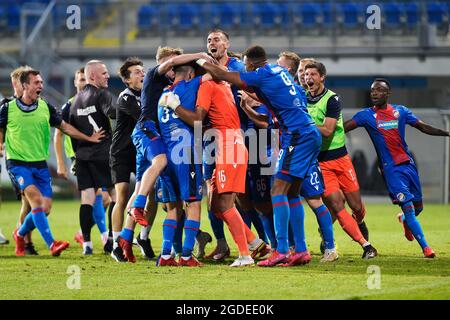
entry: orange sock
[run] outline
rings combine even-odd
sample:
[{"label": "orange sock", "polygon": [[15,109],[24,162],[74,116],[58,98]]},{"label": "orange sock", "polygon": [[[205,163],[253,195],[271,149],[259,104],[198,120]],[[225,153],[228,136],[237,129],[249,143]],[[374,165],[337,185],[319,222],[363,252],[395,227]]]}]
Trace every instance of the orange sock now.
[{"label": "orange sock", "polygon": [[362,235],[355,220],[353,218],[346,210],[345,208],[337,214],[337,219],[339,223],[345,232],[355,241],[361,244],[362,245],[366,242],[367,242]]},{"label": "orange sock", "polygon": [[247,244],[247,239],[246,234],[245,225],[240,214],[235,207],[233,207],[224,212],[220,215],[223,219],[227,225],[234,240],[238,247],[239,253],[242,256],[250,255]]},{"label": "orange sock", "polygon": [[244,222],[244,225],[246,237],[248,244],[249,244],[255,240],[256,238],[256,236],[246,224]]}]

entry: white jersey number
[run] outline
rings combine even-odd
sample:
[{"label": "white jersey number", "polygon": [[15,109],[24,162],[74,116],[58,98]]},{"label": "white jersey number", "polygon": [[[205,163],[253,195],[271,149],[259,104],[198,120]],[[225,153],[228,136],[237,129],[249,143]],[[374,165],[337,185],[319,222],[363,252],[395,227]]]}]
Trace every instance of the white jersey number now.
[{"label": "white jersey number", "polygon": [[291,86],[291,90],[290,88],[289,93],[292,95],[296,95],[296,91],[295,87],[292,83],[288,76],[287,76],[285,72],[281,72],[280,75],[284,82],[287,86]]}]

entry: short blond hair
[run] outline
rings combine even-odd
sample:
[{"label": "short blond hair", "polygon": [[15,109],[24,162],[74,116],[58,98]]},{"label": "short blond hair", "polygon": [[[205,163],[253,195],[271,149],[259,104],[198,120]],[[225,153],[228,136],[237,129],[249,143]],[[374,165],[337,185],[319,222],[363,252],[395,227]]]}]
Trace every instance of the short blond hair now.
[{"label": "short blond hair", "polygon": [[27,65],[23,65],[25,66],[21,66],[13,70],[10,74],[11,80],[16,81],[20,81],[20,78],[23,73],[27,71],[33,70],[33,68]]},{"label": "short blond hair", "polygon": [[158,47],[156,55],[156,61],[159,62],[160,60],[173,55],[182,55],[183,53],[183,49],[179,48],[165,47]]},{"label": "short blond hair", "polygon": [[284,51],[279,54],[279,58],[284,57],[285,57],[292,71],[291,72],[295,74],[296,70],[297,71],[300,64],[300,59],[299,55],[294,52],[288,51]]}]

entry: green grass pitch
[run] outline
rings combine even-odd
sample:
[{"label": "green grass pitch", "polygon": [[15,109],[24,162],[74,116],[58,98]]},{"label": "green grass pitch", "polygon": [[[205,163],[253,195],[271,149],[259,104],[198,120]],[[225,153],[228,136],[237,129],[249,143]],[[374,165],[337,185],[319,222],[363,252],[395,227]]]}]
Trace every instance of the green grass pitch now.
[{"label": "green grass pitch", "polygon": [[[137,264],[114,262],[111,257],[102,253],[99,232],[93,228],[94,256],[82,256],[80,246],[73,241],[73,235],[78,229],[78,201],[55,201],[49,220],[55,239],[70,240],[71,246],[59,258],[51,257],[37,231],[33,235],[34,242],[40,255],[36,257],[14,257],[14,245],[11,234],[18,216],[19,202],[2,203],[0,215],[0,226],[11,241],[10,245],[0,246],[0,298],[5,299],[182,299],[276,299],[450,299],[450,206],[436,205],[426,205],[420,219],[428,241],[438,256],[433,260],[424,259],[417,241],[409,242],[404,238],[402,228],[396,219],[397,207],[387,204],[367,205],[367,222],[370,232],[370,240],[380,253],[378,258],[367,261],[361,259],[362,250],[335,223],[335,236],[340,256],[337,262],[329,264],[320,264],[319,238],[315,216],[306,208],[306,233],[308,246],[313,258],[309,265],[289,268],[266,268],[252,267],[233,269],[227,266],[233,261],[232,257],[222,264],[207,262],[203,268],[157,268],[154,261],[142,260],[139,249],[135,248],[135,253],[138,258]],[[160,210],[151,233],[153,248],[159,253],[161,242],[161,222],[164,216]],[[80,289],[69,289],[74,282],[72,270],[79,270]],[[211,231],[208,220],[203,210],[202,229]],[[233,256],[237,254],[236,248],[227,232]],[[213,249],[213,244],[208,244],[207,252]],[[379,275],[370,270],[380,270]]]}]

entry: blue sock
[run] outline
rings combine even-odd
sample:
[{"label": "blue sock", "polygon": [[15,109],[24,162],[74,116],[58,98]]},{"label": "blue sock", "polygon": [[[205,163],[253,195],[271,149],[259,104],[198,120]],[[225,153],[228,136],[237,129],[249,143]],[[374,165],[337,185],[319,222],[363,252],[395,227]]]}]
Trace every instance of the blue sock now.
[{"label": "blue sock", "polygon": [[22,238],[23,237],[29,232],[35,229],[36,226],[35,226],[32,215],[32,212],[29,212],[27,216],[25,218],[19,230],[18,231],[18,236],[19,234]]},{"label": "blue sock", "polygon": [[269,242],[265,232],[264,227],[259,214],[256,210],[257,209],[252,209],[251,212],[250,217],[251,215],[251,221],[253,224],[258,234],[259,238],[263,240],[264,242],[268,244]]},{"label": "blue sock", "polygon": [[183,234],[184,224],[185,226],[186,215],[183,210],[183,213],[181,217],[180,216],[180,221],[177,222],[177,227],[174,234],[172,246],[176,254],[180,254],[182,253],[183,245],[183,239],[182,241]]},{"label": "blue sock", "polygon": [[290,197],[288,201],[289,201],[290,215],[290,222],[293,230],[293,234],[295,243],[295,252],[303,252],[307,250],[307,247],[305,238],[304,221],[305,215],[303,205],[301,200],[299,196],[294,197]]},{"label": "blue sock", "polygon": [[287,195],[277,195],[271,197],[272,201],[274,217],[274,222],[275,232],[277,240],[277,251],[283,254],[287,254],[289,250],[288,237],[288,232],[289,224],[290,210]]},{"label": "blue sock", "polygon": [[121,230],[120,236],[121,237],[129,242],[133,242],[134,231],[130,229],[125,228]]},{"label": "blue sock", "polygon": [[163,236],[162,251],[161,255],[170,255],[172,247],[172,244],[176,228],[177,228],[177,221],[172,219],[165,219],[163,223]]},{"label": "blue sock", "polygon": [[334,235],[332,219],[331,215],[328,209],[325,205],[323,205],[313,210],[316,216],[323,237],[324,243],[326,249],[332,249],[335,247],[334,242]]},{"label": "blue sock", "polygon": [[414,204],[410,201],[406,203],[405,203],[401,206],[404,213],[405,220],[408,227],[409,227],[415,238],[423,249],[428,246],[428,245],[425,239],[422,229],[418,220],[415,215]]},{"label": "blue sock", "polygon": [[192,251],[195,243],[195,239],[198,232],[199,231],[200,223],[199,221],[190,220],[186,220],[184,226],[185,238],[182,251],[182,256],[185,257],[189,257],[192,255]]},{"label": "blue sock", "polygon": [[103,200],[102,195],[97,195],[95,201],[93,208],[93,216],[95,223],[96,223],[101,234],[102,234],[108,231],[107,230],[105,219],[105,210],[103,206]]},{"label": "blue sock", "polygon": [[50,249],[50,247],[54,241],[54,239],[51,232],[47,217],[45,213],[42,208],[36,208],[32,209],[32,216],[35,227],[36,226],[47,245]]},{"label": "blue sock", "polygon": [[224,228],[224,221],[216,217],[212,211],[208,211],[208,217],[209,217],[212,229],[213,232],[216,239],[217,240],[221,239],[225,239]]},{"label": "blue sock", "polygon": [[277,247],[277,242],[275,234],[274,224],[273,219],[273,215],[269,216],[262,215],[261,218],[264,228],[266,234],[269,239],[272,249]]},{"label": "blue sock", "polygon": [[135,208],[144,208],[146,204],[147,198],[146,196],[138,194],[133,203],[132,207]]},{"label": "blue sock", "polygon": [[288,230],[288,243],[289,247],[295,247],[295,242],[293,234],[292,227],[291,223],[289,223]]}]

